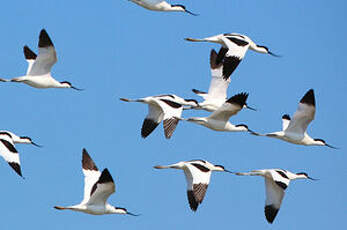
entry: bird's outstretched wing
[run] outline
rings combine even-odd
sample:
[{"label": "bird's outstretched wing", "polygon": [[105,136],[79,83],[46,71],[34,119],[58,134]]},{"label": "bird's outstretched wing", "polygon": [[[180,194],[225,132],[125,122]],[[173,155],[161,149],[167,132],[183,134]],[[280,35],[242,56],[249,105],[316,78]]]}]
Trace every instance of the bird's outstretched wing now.
[{"label": "bird's outstretched wing", "polygon": [[316,109],[315,106],[315,100],[314,93],[313,89],[310,89],[304,96],[300,101],[297,110],[294,115],[288,126],[285,130],[285,132],[292,133],[302,134],[303,135],[306,131],[307,128],[310,123],[314,118]]},{"label": "bird's outstretched wing", "polygon": [[55,49],[53,44],[45,29],[42,29],[40,33],[38,47],[38,51],[39,49],[38,55],[32,66],[28,75],[32,75],[35,76],[40,75],[44,75],[50,73],[52,66],[57,62],[57,58]]},{"label": "bird's outstretched wing", "polygon": [[19,176],[22,176],[20,162],[19,154],[15,147],[12,139],[10,136],[3,134],[1,135],[0,136],[0,154],[12,168]]},{"label": "bird's outstretched wing", "polygon": [[115,192],[115,185],[112,177],[107,168],[103,170],[103,171],[97,182],[93,185],[92,190],[91,188],[90,198],[88,202],[87,201],[88,205],[104,205],[111,194]]},{"label": "bird's outstretched wing", "polygon": [[236,114],[243,108],[246,103],[247,97],[248,99],[248,94],[246,93],[239,93],[241,94],[237,94],[228,99],[223,105],[210,115],[209,118],[212,119],[224,121],[228,121],[230,117]]},{"label": "bird's outstretched wing", "polygon": [[211,171],[207,168],[199,163],[199,161],[194,162],[194,161],[187,164],[187,168],[184,170],[187,182],[187,194],[188,200],[190,207],[193,211],[196,211],[198,207],[202,202],[206,193],[210,180],[211,175]]},{"label": "bird's outstretched wing", "polygon": [[98,181],[101,174],[91,157],[89,155],[86,149],[83,149],[82,154],[82,169],[84,176],[84,197],[82,203],[84,204],[88,202],[90,198],[92,188],[94,184]]},{"label": "bird's outstretched wing", "polygon": [[227,96],[227,90],[230,83],[230,79],[229,76],[224,76],[223,74],[224,58],[225,54],[228,50],[227,48],[221,47],[218,53],[218,55],[215,50],[211,50],[210,59],[211,77],[210,86],[208,92],[208,97],[220,99],[219,98],[226,100]]}]

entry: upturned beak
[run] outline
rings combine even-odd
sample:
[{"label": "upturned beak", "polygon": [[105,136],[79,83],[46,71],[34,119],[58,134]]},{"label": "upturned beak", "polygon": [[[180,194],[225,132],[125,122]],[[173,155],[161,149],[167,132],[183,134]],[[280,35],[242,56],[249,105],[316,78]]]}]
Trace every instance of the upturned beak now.
[{"label": "upturned beak", "polygon": [[84,89],[77,88],[73,86],[70,87],[73,89],[79,91],[83,91]]},{"label": "upturned beak", "polygon": [[253,111],[257,111],[255,108],[251,107],[246,104],[245,107],[246,108]]},{"label": "upturned beak", "polygon": [[320,180],[318,179],[312,178],[308,176],[307,178],[314,181]]},{"label": "upturned beak", "polygon": [[327,147],[335,149],[340,149],[338,148],[328,144],[325,144],[326,147],[327,145]]},{"label": "upturned beak", "polygon": [[234,174],[234,172],[224,169],[224,172],[226,172]]},{"label": "upturned beak", "polygon": [[199,14],[192,13],[191,11],[187,10],[185,10],[185,12],[194,16],[199,16]]},{"label": "upturned beak", "polygon": [[269,51],[268,50],[268,54],[272,55],[270,56],[279,57],[283,57],[280,55],[276,54]]},{"label": "upturned beak", "polygon": [[140,216],[140,214],[134,214],[130,212],[127,211],[126,215],[127,214],[133,216]]},{"label": "upturned beak", "polygon": [[37,147],[41,147],[40,148],[44,146],[40,145],[39,145],[34,142],[31,142],[31,144]]}]

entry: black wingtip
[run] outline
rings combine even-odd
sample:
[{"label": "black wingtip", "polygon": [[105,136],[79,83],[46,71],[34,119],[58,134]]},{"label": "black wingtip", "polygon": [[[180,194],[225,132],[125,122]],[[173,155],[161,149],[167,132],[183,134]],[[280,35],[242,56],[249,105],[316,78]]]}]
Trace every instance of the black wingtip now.
[{"label": "black wingtip", "polygon": [[282,117],[282,119],[287,120],[291,120],[290,116],[288,114],[284,114]]},{"label": "black wingtip", "polygon": [[102,172],[102,173],[97,183],[101,183],[99,184],[105,183],[114,182],[112,177],[107,168],[105,168]]},{"label": "black wingtip", "polygon": [[93,170],[98,171],[98,169],[94,162],[90,156],[85,148],[83,148],[82,155],[82,168],[86,170]]},{"label": "black wingtip", "polygon": [[39,40],[39,42],[38,47],[41,48],[52,46],[54,46],[53,43],[50,38],[48,34],[45,29],[42,29],[40,33]]},{"label": "black wingtip", "polygon": [[272,224],[279,210],[279,209],[276,208],[272,205],[268,205],[266,206],[265,207],[265,215],[268,222]]},{"label": "black wingtip", "polygon": [[248,93],[242,92],[244,93],[240,93],[233,96],[226,101],[227,102],[232,104],[236,104],[241,106],[243,109],[243,107],[246,103],[246,101],[248,97]]},{"label": "black wingtip", "polygon": [[156,122],[150,119],[146,119],[148,118],[144,119],[143,124],[141,130],[141,134],[142,138],[145,138],[149,136],[159,124],[159,123]]},{"label": "black wingtip", "polygon": [[315,100],[314,91],[315,90],[311,89],[310,90],[306,92],[306,93],[300,101],[300,103],[306,104],[309,105],[315,106]]},{"label": "black wingtip", "polygon": [[195,199],[194,194],[192,190],[188,190],[187,192],[187,196],[190,207],[192,211],[196,212],[199,205],[199,204]]},{"label": "black wingtip", "polygon": [[19,164],[18,163],[10,162],[8,163],[16,173],[24,179],[24,177],[22,175],[21,168]]},{"label": "black wingtip", "polygon": [[23,48],[23,50],[25,57],[26,60],[35,60],[37,56],[26,44]]}]

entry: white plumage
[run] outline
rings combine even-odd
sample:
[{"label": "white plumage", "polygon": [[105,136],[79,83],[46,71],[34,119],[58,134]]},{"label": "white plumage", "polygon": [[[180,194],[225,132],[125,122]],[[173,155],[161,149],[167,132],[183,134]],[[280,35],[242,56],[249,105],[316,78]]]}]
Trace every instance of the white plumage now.
[{"label": "white plumage", "polygon": [[82,169],[84,176],[84,197],[81,203],[77,205],[69,206],[66,207],[58,206],[53,207],[59,210],[71,210],[95,215],[112,214],[127,214],[137,216],[127,211],[125,208],[115,207],[106,202],[110,195],[115,192],[115,185],[112,177],[107,168],[100,172],[94,162],[89,155],[85,148],[83,149],[82,158]]},{"label": "white plumage", "polygon": [[195,16],[197,16],[197,14],[195,14],[187,10],[186,7],[180,4],[175,4],[173,5],[163,0],[129,0],[136,4],[145,8],[149,10],[156,11],[165,11],[170,12],[168,11],[175,12],[185,12]]}]

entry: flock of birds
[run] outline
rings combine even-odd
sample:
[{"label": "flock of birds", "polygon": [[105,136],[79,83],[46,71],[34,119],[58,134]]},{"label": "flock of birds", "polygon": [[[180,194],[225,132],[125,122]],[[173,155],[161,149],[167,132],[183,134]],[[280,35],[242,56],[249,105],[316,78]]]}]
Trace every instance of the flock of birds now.
[{"label": "flock of birds", "polygon": [[[179,122],[184,121],[195,123],[216,131],[237,132],[248,132],[253,135],[275,138],[298,145],[311,145],[326,146],[332,148],[336,148],[326,143],[323,139],[316,139],[309,136],[306,131],[309,124],[314,118],[316,109],[315,102],[314,90],[310,88],[301,99],[292,119],[286,114],[282,116],[282,131],[263,134],[258,133],[250,129],[244,124],[234,125],[229,121],[230,117],[235,115],[245,108],[255,110],[246,104],[248,93],[240,93],[228,98],[227,91],[230,81],[230,77],[244,57],[249,49],[261,53],[279,57],[264,46],[258,45],[245,35],[234,33],[227,33],[201,39],[191,38],[185,38],[191,42],[206,42],[219,43],[221,47],[218,53],[212,49],[210,55],[211,80],[208,92],[192,89],[194,93],[203,98],[202,102],[192,99],[185,99],[173,94],[169,94],[133,99],[120,98],[125,102],[140,102],[148,105],[148,113],[143,122],[141,132],[143,139],[149,136],[162,121],[166,139],[171,138]],[[241,176],[261,176],[265,178],[266,191],[265,216],[269,223],[273,222],[280,208],[286,190],[291,180],[300,179],[307,179],[316,180],[303,173],[294,173],[281,169],[272,169],[254,170],[246,173],[229,171],[220,165],[216,165],[204,160],[193,160],[191,161],[183,161],[165,166],[153,166],[157,169],[166,169],[170,168],[183,170],[187,180],[187,196],[190,207],[194,212],[202,202],[209,184],[212,171],[226,172]],[[84,176],[84,198],[80,204],[65,207],[55,206],[57,210],[73,210],[95,215],[110,214],[123,214],[136,215],[123,208],[113,206],[107,202],[108,197],[115,192],[115,184],[107,168],[100,172],[85,148],[83,149],[82,158],[82,169]],[[82,90],[65,81],[60,82],[51,76],[51,68],[57,61],[56,50],[46,30],[42,29],[39,36],[38,49],[38,56],[28,46],[24,46],[24,56],[28,63],[26,75],[10,79],[0,79],[3,82],[10,82],[23,83],[35,88],[69,88],[77,90]],[[21,143],[30,144],[40,147],[27,136],[18,136],[8,131],[0,131],[0,154],[18,175],[22,176],[19,154],[14,145]],[[135,3],[150,10],[161,11],[180,11],[195,15],[182,5],[172,5],[162,0],[130,0]],[[205,110],[212,113],[207,117],[200,117],[182,118],[183,110]]]}]

